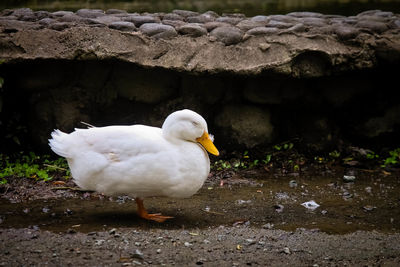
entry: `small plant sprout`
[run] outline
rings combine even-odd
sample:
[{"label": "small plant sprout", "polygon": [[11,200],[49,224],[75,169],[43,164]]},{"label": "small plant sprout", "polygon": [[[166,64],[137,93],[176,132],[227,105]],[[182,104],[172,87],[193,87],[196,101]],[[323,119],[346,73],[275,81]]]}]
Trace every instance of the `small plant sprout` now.
[{"label": "small plant sprout", "polygon": [[398,148],[388,152],[390,156],[385,159],[383,165],[380,165],[384,168],[390,165],[395,165],[399,163],[400,161],[400,148]]}]

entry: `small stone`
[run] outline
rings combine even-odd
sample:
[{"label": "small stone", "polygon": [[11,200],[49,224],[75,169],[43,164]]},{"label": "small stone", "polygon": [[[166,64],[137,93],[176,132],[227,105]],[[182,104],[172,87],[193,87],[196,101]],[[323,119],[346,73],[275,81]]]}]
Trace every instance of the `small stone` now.
[{"label": "small stone", "polygon": [[249,204],[253,201],[249,200],[242,200],[240,199],[235,202],[239,205],[248,204]]},{"label": "small stone", "polygon": [[252,17],[250,20],[252,21],[259,22],[267,24],[269,20],[269,17],[264,15],[259,15]]},{"label": "small stone", "polygon": [[356,178],[354,175],[344,175],[343,178],[344,181],[347,182],[354,182]]},{"label": "small stone", "polygon": [[381,33],[387,30],[388,30],[388,26],[385,23],[377,21],[367,20],[360,20],[362,21],[357,22],[356,26],[357,26],[360,28],[368,29],[372,31],[372,32]]},{"label": "small stone", "polygon": [[146,23],[141,26],[140,26],[139,30],[143,33],[147,35],[155,38],[159,38],[166,39],[171,38],[177,36],[177,33],[175,29],[171,26],[162,24],[154,23]]},{"label": "small stone", "polygon": [[96,18],[100,16],[105,16],[105,14],[103,10],[97,9],[81,9],[75,12],[79,16],[87,18]]},{"label": "small stone", "polygon": [[156,252],[158,254],[162,253],[161,252],[161,249],[157,249]]},{"label": "small stone", "polygon": [[266,27],[272,27],[282,29],[286,29],[291,27],[294,25],[291,23],[284,22],[280,21],[273,20],[269,21]]},{"label": "small stone", "polygon": [[186,18],[187,17],[191,17],[199,15],[199,13],[197,12],[186,10],[176,10],[178,9],[174,10],[173,9],[172,13],[177,14],[181,16]]},{"label": "small stone", "polygon": [[183,21],[184,18],[181,16],[177,14],[173,13],[167,13],[169,14],[165,14],[163,17],[163,20],[174,20]]},{"label": "small stone", "polygon": [[220,17],[215,20],[216,22],[220,22],[225,23],[232,25],[235,25],[239,23],[241,20],[242,22],[242,18],[232,17]]},{"label": "small stone", "polygon": [[283,212],[284,208],[284,206],[280,204],[278,204],[274,205],[274,207],[275,211],[279,213]]},{"label": "small stone", "polygon": [[291,180],[289,183],[289,187],[292,188],[296,188],[297,186],[298,185],[296,180]]},{"label": "small stone", "polygon": [[135,250],[130,254],[131,258],[142,259],[140,260],[144,259],[144,255],[143,254],[140,250],[137,249]]},{"label": "small stone", "polygon": [[262,227],[265,229],[273,229],[274,228],[274,224],[272,223],[266,223],[268,224],[264,224]]},{"label": "small stone", "polygon": [[267,43],[260,43],[258,47],[260,47],[258,48],[264,52],[267,51],[270,47],[271,45]]},{"label": "small stone", "polygon": [[248,245],[252,245],[256,243],[256,241],[252,239],[245,239],[245,244]]},{"label": "small stone", "polygon": [[365,206],[363,206],[364,211],[367,211],[368,212],[373,210],[377,208],[375,206],[367,205]]},{"label": "small stone", "polygon": [[366,192],[371,194],[372,192],[372,187],[369,186],[365,188],[365,190]]},{"label": "small stone", "polygon": [[317,204],[314,200],[310,200],[312,201],[305,202],[301,204],[304,207],[310,210],[314,210],[318,208],[321,205]]},{"label": "small stone", "polygon": [[71,11],[55,11],[57,12],[53,12],[52,15],[56,17],[62,17],[68,14],[68,15],[72,15],[75,14]]},{"label": "small stone", "polygon": [[261,27],[258,27],[251,29],[246,32],[247,35],[257,36],[258,35],[263,35],[274,34],[278,32],[280,30],[277,28]]},{"label": "small stone", "polygon": [[127,14],[127,11],[118,9],[109,9],[104,13],[109,14]]},{"label": "small stone", "polygon": [[207,16],[203,14],[202,15],[189,17],[188,16],[187,21],[190,23],[199,23],[203,24],[209,22],[211,22],[215,20],[215,18],[210,16]]},{"label": "small stone", "polygon": [[239,23],[235,26],[241,30],[246,31],[247,31],[254,28],[258,27],[262,27],[267,25],[263,22],[257,21],[248,20],[247,18],[247,20],[243,20],[239,22]]},{"label": "small stone", "polygon": [[144,16],[136,15],[132,15],[125,18],[124,17],[124,21],[126,21],[134,23],[136,27],[140,27],[142,25],[147,24],[158,23],[159,21],[159,20],[152,16]]},{"label": "small stone", "polygon": [[116,228],[112,228],[109,232],[110,235],[114,235],[116,232]]},{"label": "small stone", "polygon": [[193,246],[192,245],[192,244],[188,242],[184,242],[184,246],[187,247]]},{"label": "small stone", "polygon": [[207,34],[207,30],[203,27],[196,23],[187,23],[189,24],[185,24],[177,28],[178,33],[189,36],[194,37],[199,37],[203,35]]},{"label": "small stone", "polygon": [[284,247],[282,251],[283,253],[287,254],[291,254],[291,252],[289,248],[288,247]]},{"label": "small stone", "polygon": [[244,35],[242,31],[237,28],[233,27],[217,27],[217,28],[211,31],[210,35],[215,37],[218,41],[222,42],[226,45],[231,45],[236,44],[242,41],[243,35]]},{"label": "small stone", "polygon": [[343,40],[351,39],[355,37],[359,34],[359,30],[356,28],[348,26],[343,25],[334,28],[334,31],[339,38]]},{"label": "small stone", "polygon": [[115,22],[111,22],[113,23],[109,24],[109,28],[118,30],[123,31],[135,31],[136,27],[135,26],[132,22],[122,21],[119,21]]},{"label": "small stone", "polygon": [[42,210],[43,213],[48,213],[50,210],[51,209],[47,207],[43,207]]}]

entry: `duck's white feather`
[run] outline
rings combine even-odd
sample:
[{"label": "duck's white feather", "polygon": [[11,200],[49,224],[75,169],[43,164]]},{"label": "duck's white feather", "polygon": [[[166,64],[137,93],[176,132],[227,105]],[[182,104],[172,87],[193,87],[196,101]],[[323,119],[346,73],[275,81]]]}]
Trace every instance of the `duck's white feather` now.
[{"label": "duck's white feather", "polygon": [[[76,129],[70,135],[57,130],[52,133],[52,137],[49,141],[50,146],[55,153],[67,158],[73,178],[79,187],[104,193],[108,195],[129,195],[133,197],[161,196],[176,197],[188,197],[194,194],[202,185],[209,174],[210,166],[207,152],[197,143],[191,140],[190,134],[183,133],[184,139],[173,134],[165,134],[165,129],[141,125],[119,126],[98,127],[86,129]],[[182,128],[191,126],[180,118],[175,118],[171,123]],[[206,124],[202,117],[195,112],[184,111],[184,115],[195,116],[194,120],[199,120],[193,113],[203,120],[198,124]],[[193,134],[197,134],[198,130],[192,130]],[[208,126],[201,125],[202,129]]]}]

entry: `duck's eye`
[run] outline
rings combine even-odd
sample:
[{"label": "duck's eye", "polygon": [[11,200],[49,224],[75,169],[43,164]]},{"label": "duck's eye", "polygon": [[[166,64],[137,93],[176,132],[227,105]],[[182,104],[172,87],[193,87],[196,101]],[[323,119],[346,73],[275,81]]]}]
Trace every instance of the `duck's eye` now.
[{"label": "duck's eye", "polygon": [[197,127],[199,124],[198,122],[192,121],[192,124]]}]

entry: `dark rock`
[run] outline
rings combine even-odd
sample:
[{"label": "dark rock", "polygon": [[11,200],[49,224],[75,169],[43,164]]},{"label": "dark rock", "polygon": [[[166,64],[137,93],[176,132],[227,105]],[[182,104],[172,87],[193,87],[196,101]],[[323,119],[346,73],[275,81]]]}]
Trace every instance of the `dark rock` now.
[{"label": "dark rock", "polygon": [[183,21],[184,19],[184,17],[178,14],[172,13],[167,13],[169,14],[165,14],[163,17],[163,20],[174,20]]},{"label": "dark rock", "polygon": [[77,15],[73,13],[66,13],[66,14],[62,16],[57,18],[58,21],[63,22],[83,22],[86,20],[80,16]]},{"label": "dark rock", "polygon": [[250,19],[251,21],[263,23],[267,24],[269,21],[269,17],[267,16],[261,15],[257,15],[259,16],[255,16]]},{"label": "dark rock", "polygon": [[214,21],[216,19],[213,17],[202,14],[197,16],[188,17],[187,20],[190,23],[200,23],[204,24],[205,23]]},{"label": "dark rock", "polygon": [[293,25],[292,23],[288,23],[274,20],[270,20],[266,25],[266,27],[271,27],[275,28],[284,29],[292,27]]},{"label": "dark rock", "polygon": [[239,22],[243,20],[242,18],[234,17],[219,17],[218,19],[217,17],[215,21],[218,22],[229,23],[227,24],[235,25],[239,23]]},{"label": "dark rock", "polygon": [[254,21],[246,19],[239,22],[236,26],[238,28],[243,31],[247,31],[254,28],[259,27],[266,26],[266,24],[264,22]]},{"label": "dark rock", "polygon": [[288,32],[305,32],[308,30],[308,26],[307,28],[304,24],[300,23],[297,23],[297,24],[287,29]]},{"label": "dark rock", "polygon": [[172,11],[172,13],[177,14],[183,17],[188,18],[186,17],[191,17],[199,15],[201,15],[197,12],[186,10],[180,10],[176,9]]},{"label": "dark rock", "polygon": [[52,15],[53,16],[58,17],[62,17],[66,15],[70,15],[75,14],[71,11],[55,11],[57,12],[53,12]]},{"label": "dark rock", "polygon": [[33,11],[29,8],[22,8],[15,10],[12,15],[14,15],[18,20],[25,21],[37,21],[38,19]]},{"label": "dark rock", "polygon": [[163,20],[162,23],[163,24],[171,26],[175,28],[177,28],[186,24],[184,21],[178,20]]},{"label": "dark rock", "polygon": [[279,22],[294,23],[301,22],[301,18],[298,18],[286,15],[272,15],[268,16],[270,20],[279,21]]},{"label": "dark rock", "polygon": [[35,13],[34,11],[35,17],[36,15],[37,20],[42,20],[40,19],[48,18],[50,17],[50,13],[47,11],[36,11]]},{"label": "dark rock", "polygon": [[301,18],[307,17],[308,18],[313,17],[320,18],[324,16],[323,14],[314,12],[307,12],[301,11],[299,12],[293,12],[286,14],[289,16]]},{"label": "dark rock", "polygon": [[341,26],[336,26],[334,29],[334,31],[339,38],[343,40],[346,40],[354,38],[360,33],[359,29],[352,27],[344,25],[339,25]]},{"label": "dark rock", "polygon": [[49,25],[57,22],[57,20],[50,18],[45,18],[38,21],[38,23],[42,25],[48,26]]},{"label": "dark rock", "polygon": [[216,40],[222,42],[226,45],[231,45],[239,43],[242,39],[244,35],[242,31],[237,28],[233,27],[218,27],[211,31],[210,35],[216,38]]},{"label": "dark rock", "polygon": [[209,32],[213,30],[218,27],[230,27],[231,25],[227,23],[214,21],[213,22],[209,22],[204,24],[203,27],[205,27],[207,30]]},{"label": "dark rock", "polygon": [[177,28],[178,33],[189,36],[193,37],[197,37],[202,36],[207,34],[207,30],[199,24],[195,23],[188,23]]},{"label": "dark rock", "polygon": [[177,36],[177,33],[174,27],[167,25],[155,23],[146,23],[139,27],[140,31],[145,34],[152,37],[166,39],[171,38]]},{"label": "dark rock", "polygon": [[109,25],[115,22],[117,22],[121,21],[121,18],[116,16],[108,15],[107,16],[103,16],[93,19],[89,19],[94,23],[96,23],[105,25]]},{"label": "dark rock", "polygon": [[135,25],[133,23],[125,21],[116,21],[118,22],[113,22],[109,24],[109,28],[118,30],[123,31],[135,31],[136,29]]},{"label": "dark rock", "polygon": [[65,29],[70,27],[71,25],[70,23],[64,22],[56,22],[58,23],[54,23],[49,26],[49,28],[57,31],[61,31]]},{"label": "dark rock", "polygon": [[145,16],[137,15],[133,15],[125,18],[123,19],[126,21],[134,23],[136,27],[139,27],[144,24],[154,23],[158,23],[160,21],[152,16]]},{"label": "dark rock", "polygon": [[280,31],[279,30],[278,28],[277,28],[258,27],[251,29],[245,33],[248,35],[252,35],[253,36],[269,34],[274,34]]},{"label": "dark rock", "polygon": [[322,27],[327,25],[326,20],[321,18],[313,17],[309,17],[307,18],[303,18],[302,21],[303,24],[306,25],[314,27]]},{"label": "dark rock", "polygon": [[104,16],[105,14],[103,10],[97,9],[81,9],[75,12],[79,16],[86,18],[96,18],[100,16]]},{"label": "dark rock", "polygon": [[387,30],[388,30],[388,26],[384,23],[383,22],[366,20],[362,20],[358,22],[357,22],[356,26],[360,28],[368,29],[372,31],[372,32],[381,33]]},{"label": "dark rock", "polygon": [[114,9],[109,9],[104,13],[107,14],[126,14],[128,13],[124,10]]}]

